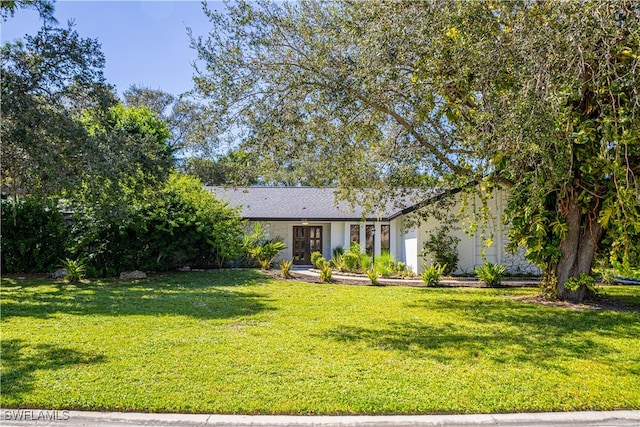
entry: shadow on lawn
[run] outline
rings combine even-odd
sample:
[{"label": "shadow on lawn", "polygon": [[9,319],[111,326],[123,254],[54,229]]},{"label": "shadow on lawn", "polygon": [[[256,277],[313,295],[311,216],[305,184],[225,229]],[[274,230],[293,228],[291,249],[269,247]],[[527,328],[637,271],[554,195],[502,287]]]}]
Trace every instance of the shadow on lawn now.
[{"label": "shadow on lawn", "polygon": [[11,399],[19,399],[21,394],[29,392],[33,389],[33,376],[36,371],[43,370],[54,370],[73,365],[84,365],[102,363],[106,362],[105,355],[83,352],[72,349],[49,344],[41,344],[31,348],[27,347],[21,339],[12,339],[1,341],[2,355],[2,386],[3,404],[11,404]]},{"label": "shadow on lawn", "polygon": [[[411,303],[410,307],[439,312],[439,317],[452,320],[436,323],[420,321],[391,322],[381,327],[365,327],[343,326],[329,330],[323,336],[343,342],[363,342],[374,348],[407,352],[417,358],[427,358],[446,363],[455,360],[465,360],[472,364],[475,358],[488,359],[500,364],[514,364],[529,363],[562,373],[570,372],[560,360],[564,362],[574,359],[588,359],[601,362],[609,360],[618,364],[620,353],[615,343],[607,340],[614,338],[632,341],[640,340],[640,316],[634,313],[625,313],[610,311],[575,311],[524,304],[508,300],[482,300],[452,295],[450,299],[427,300]],[[636,373],[640,364],[634,363],[623,366],[632,373]]]},{"label": "shadow on lawn", "polygon": [[2,320],[5,321],[16,316],[46,318],[59,313],[78,315],[178,315],[206,319],[229,318],[252,315],[265,310],[273,310],[264,294],[248,290],[249,287],[270,280],[256,271],[215,272],[176,274],[135,281],[92,281],[86,284],[70,285],[49,280],[32,281],[23,285],[21,281],[3,279],[2,294]]}]

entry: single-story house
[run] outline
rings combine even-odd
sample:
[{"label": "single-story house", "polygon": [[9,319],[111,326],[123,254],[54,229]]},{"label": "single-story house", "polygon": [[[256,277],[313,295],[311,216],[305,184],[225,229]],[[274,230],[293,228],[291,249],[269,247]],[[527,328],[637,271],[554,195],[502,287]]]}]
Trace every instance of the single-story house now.
[{"label": "single-story house", "polygon": [[[425,261],[421,255],[423,244],[429,233],[439,225],[435,218],[430,218],[417,224],[409,224],[406,218],[432,199],[442,197],[442,193],[435,192],[420,203],[413,202],[408,198],[401,203],[383,206],[376,212],[366,212],[360,207],[351,208],[347,202],[336,202],[336,190],[332,188],[292,187],[242,187],[238,188],[206,187],[217,197],[233,206],[241,207],[241,214],[247,221],[263,223],[270,237],[282,236],[287,247],[279,256],[298,265],[310,265],[311,252],[320,251],[326,259],[331,259],[333,249],[340,247],[347,249],[354,243],[359,243],[362,250],[374,257],[388,251],[397,261],[402,261],[416,273],[420,272]],[[506,201],[505,192],[497,191],[489,202],[492,220],[489,225],[494,235],[492,246],[487,248],[479,234],[469,236],[461,228],[452,232],[460,239],[458,246],[459,261],[456,273],[472,273],[475,266],[483,265],[482,252],[488,261],[505,264],[510,273],[538,274],[538,269],[525,260],[522,252],[512,254],[505,251],[507,241],[506,232],[501,228],[499,219]],[[456,201],[451,210],[459,210],[460,201]],[[448,197],[460,197],[454,192]]]}]

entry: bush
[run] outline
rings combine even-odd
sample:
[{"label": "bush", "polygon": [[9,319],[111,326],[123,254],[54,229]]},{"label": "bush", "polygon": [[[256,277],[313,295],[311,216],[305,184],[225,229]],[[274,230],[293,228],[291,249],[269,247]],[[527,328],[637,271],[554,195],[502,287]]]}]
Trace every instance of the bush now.
[{"label": "bush", "polygon": [[331,262],[336,269],[341,272],[346,270],[346,265],[344,260],[344,256],[341,254],[335,254]]},{"label": "bush", "polygon": [[332,270],[330,264],[326,262],[326,259],[325,262],[321,265],[320,270],[320,281],[330,283],[332,280]]},{"label": "bush", "polygon": [[315,268],[320,269],[321,267],[318,261],[321,257],[324,263],[325,260],[321,252],[317,251],[313,251],[310,258],[312,264]]},{"label": "bush", "polygon": [[23,198],[15,204],[9,201],[1,201],[1,213],[2,247],[1,264],[1,273],[32,273],[52,271],[56,268],[60,259],[67,256],[69,240],[69,230],[64,221],[63,216],[54,202],[43,202],[30,198]]},{"label": "bush", "polygon": [[128,270],[163,271],[185,266],[200,268],[222,268],[230,260],[238,256],[242,250],[241,241],[243,221],[238,210],[218,200],[209,192],[205,190],[196,178],[173,173],[160,189],[133,196],[124,190],[122,198],[131,200],[108,211],[105,207],[94,209],[87,205],[78,207],[74,226],[75,246],[73,252],[77,254],[85,254],[89,268],[94,274],[110,276]]},{"label": "bush", "polygon": [[379,256],[375,258],[375,265],[374,267],[382,277],[389,277],[397,272],[397,268],[395,260],[388,252],[384,252]]},{"label": "bush", "polygon": [[335,258],[336,256],[340,256],[344,254],[344,250],[342,246],[336,246],[332,251],[332,258]]},{"label": "bush", "polygon": [[506,267],[502,264],[496,264],[489,262],[485,261],[483,266],[479,266],[475,268],[475,271],[481,281],[487,285],[492,287],[500,285],[505,275],[506,271]]},{"label": "bush", "polygon": [[280,262],[281,273],[284,278],[290,278],[292,277],[291,273],[292,261],[288,261],[284,259],[283,258]]},{"label": "bush", "polygon": [[274,259],[280,252],[286,248],[283,239],[279,237],[267,240],[250,249],[249,253],[260,265],[261,269],[266,270],[270,269]]},{"label": "bush", "polygon": [[69,283],[77,283],[84,279],[86,275],[86,263],[83,259],[74,260],[67,258],[62,261],[62,265],[67,271],[65,278]]},{"label": "bush", "polygon": [[447,275],[451,273],[457,268],[457,264],[459,260],[458,248],[457,247],[460,241],[458,237],[449,235],[450,227],[443,225],[435,229],[427,238],[423,245],[423,251],[421,256],[425,257],[430,255],[435,263],[446,267],[443,274]]},{"label": "bush", "polygon": [[424,265],[423,267],[424,271],[420,275],[424,283],[428,286],[435,286],[439,284],[442,275],[446,267],[442,265],[438,264],[433,264],[431,265]]},{"label": "bush", "polygon": [[578,290],[581,286],[585,286],[591,293],[597,294],[597,290],[595,287],[595,279],[591,276],[584,273],[580,273],[579,277],[570,277],[566,280],[564,285],[567,290],[574,291]]},{"label": "bush", "polygon": [[379,280],[379,275],[378,271],[374,268],[367,270],[367,274],[372,285],[376,285],[379,283],[378,278]]},{"label": "bush", "polygon": [[346,270],[351,272],[355,272],[359,271],[361,267],[360,260],[360,255],[352,252],[347,252],[342,256]]},{"label": "bush", "polygon": [[366,253],[362,253],[361,255],[360,253],[360,266],[361,270],[366,271],[373,267],[372,264],[372,260]]}]

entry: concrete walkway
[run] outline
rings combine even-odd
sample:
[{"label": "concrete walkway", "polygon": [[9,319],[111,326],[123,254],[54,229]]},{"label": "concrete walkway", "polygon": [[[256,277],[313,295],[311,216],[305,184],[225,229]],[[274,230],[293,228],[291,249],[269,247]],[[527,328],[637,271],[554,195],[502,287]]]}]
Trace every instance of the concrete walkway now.
[{"label": "concrete walkway", "polygon": [[381,416],[256,416],[234,415],[180,414],[158,414],[103,412],[59,411],[28,409],[0,409],[2,413],[0,425],[10,427],[32,426],[69,427],[93,426],[100,427],[147,427],[152,426],[175,427],[214,426],[223,427],[334,427],[414,427],[441,426],[445,427],[480,426],[518,427],[531,426],[579,426],[598,427],[603,426],[640,427],[640,411],[582,412],[497,414],[461,415]]}]

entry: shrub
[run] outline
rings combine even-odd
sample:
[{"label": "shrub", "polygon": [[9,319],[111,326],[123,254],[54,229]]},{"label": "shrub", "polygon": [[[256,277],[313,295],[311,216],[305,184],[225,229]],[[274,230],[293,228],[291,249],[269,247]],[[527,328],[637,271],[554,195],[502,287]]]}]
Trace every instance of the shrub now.
[{"label": "shrub", "polygon": [[42,202],[28,197],[19,200],[16,204],[9,201],[1,201],[1,211],[2,248],[1,265],[1,272],[6,273],[14,273],[18,272],[31,273],[51,271],[57,266],[60,258],[67,256],[69,239],[69,228],[64,224],[63,216],[54,202]]},{"label": "shrub", "polygon": [[373,267],[372,264],[372,259],[365,253],[361,253],[360,256],[360,266],[361,270],[366,271]]},{"label": "shrub", "polygon": [[325,262],[321,265],[320,270],[320,279],[322,282],[326,282],[328,283],[332,281],[332,270],[330,264],[326,262],[326,259]]},{"label": "shrub", "polygon": [[331,262],[336,269],[341,272],[346,270],[346,265],[344,259],[344,255],[340,254],[335,254],[331,261]]},{"label": "shrub", "polygon": [[74,260],[67,258],[62,261],[62,265],[67,271],[65,278],[69,283],[77,283],[84,279],[86,274],[86,262],[81,259]]},{"label": "shrub", "polygon": [[456,269],[459,258],[458,250],[457,246],[461,240],[457,237],[449,235],[450,230],[449,226],[443,225],[435,229],[427,238],[423,245],[423,251],[421,256],[425,257],[430,255],[435,263],[446,266],[443,274],[448,275]]},{"label": "shrub", "polygon": [[372,285],[376,285],[379,283],[378,278],[379,280],[379,275],[378,271],[374,268],[367,270],[367,274]]},{"label": "shrub", "polygon": [[281,273],[284,278],[290,278],[292,277],[291,273],[292,261],[288,261],[284,259],[283,258],[280,262]]},{"label": "shrub", "polygon": [[352,242],[350,245],[349,249],[349,253],[353,253],[358,255],[359,256],[362,252],[361,247],[359,243]]},{"label": "shrub", "polygon": [[572,277],[568,278],[565,282],[565,288],[571,291],[577,291],[581,286],[585,286],[589,291],[595,294],[597,291],[595,287],[595,279],[589,275],[584,273],[580,273],[579,277]]},{"label": "shrub", "polygon": [[267,233],[260,223],[256,223],[252,232],[244,235],[242,246],[248,256],[258,263],[261,269],[266,270],[270,269],[274,259],[283,250],[287,248],[282,237],[275,237],[271,239],[267,238]]},{"label": "shrub", "polygon": [[428,286],[435,286],[439,284],[442,275],[446,268],[447,267],[439,264],[433,264],[431,265],[424,265],[423,267],[424,271],[420,275],[424,283]]},{"label": "shrub", "polygon": [[506,267],[502,264],[496,264],[489,262],[485,261],[483,266],[479,266],[475,268],[475,271],[478,276],[480,280],[488,286],[499,286],[504,278],[506,271]]},{"label": "shrub", "polygon": [[282,238],[276,236],[276,238],[267,240],[250,249],[249,253],[259,264],[262,270],[268,270],[271,266],[275,257],[277,256],[279,252],[285,249],[286,247]]},{"label": "shrub", "polygon": [[355,272],[359,271],[361,267],[360,260],[360,255],[352,252],[347,252],[342,256],[346,270],[351,272]]},{"label": "shrub", "polygon": [[377,270],[380,275],[384,277],[388,277],[396,273],[396,264],[395,260],[388,252],[384,252],[379,256],[375,258],[375,264],[374,268]]},{"label": "shrub", "polygon": [[323,261],[326,261],[321,252],[317,251],[313,251],[310,258],[312,264],[315,268],[320,269],[321,267],[318,261],[321,257]]},{"label": "shrub", "polygon": [[120,272],[129,270],[162,271],[187,266],[201,268],[224,267],[229,261],[242,253],[241,239],[244,223],[238,210],[217,199],[195,178],[173,173],[160,188],[133,195],[131,189],[123,190],[122,198],[126,201],[110,210],[103,206],[95,208],[88,204],[77,206],[73,234],[75,238],[72,253],[85,254],[89,268],[98,275],[115,275]]}]

